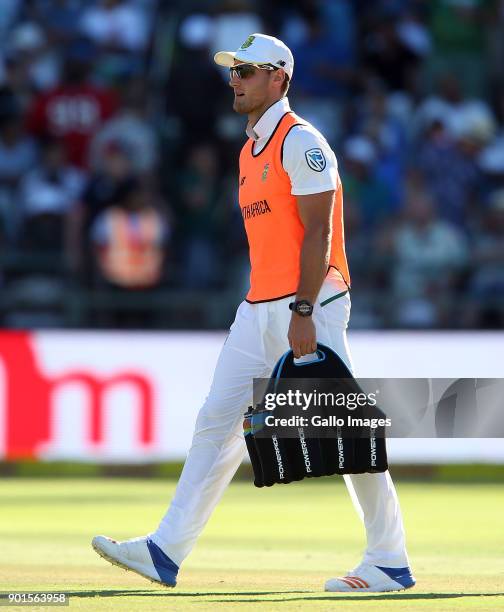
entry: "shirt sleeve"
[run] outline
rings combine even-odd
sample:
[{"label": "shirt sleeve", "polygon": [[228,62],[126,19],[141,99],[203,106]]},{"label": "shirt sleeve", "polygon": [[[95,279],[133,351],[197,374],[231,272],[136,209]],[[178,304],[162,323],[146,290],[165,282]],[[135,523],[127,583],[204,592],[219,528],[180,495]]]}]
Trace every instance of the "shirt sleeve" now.
[{"label": "shirt sleeve", "polygon": [[336,190],[339,186],[340,182],[336,157],[324,137],[314,129],[308,126],[294,126],[285,138],[283,148],[283,166],[290,178],[292,187],[291,191],[292,195],[309,195],[331,190]]}]

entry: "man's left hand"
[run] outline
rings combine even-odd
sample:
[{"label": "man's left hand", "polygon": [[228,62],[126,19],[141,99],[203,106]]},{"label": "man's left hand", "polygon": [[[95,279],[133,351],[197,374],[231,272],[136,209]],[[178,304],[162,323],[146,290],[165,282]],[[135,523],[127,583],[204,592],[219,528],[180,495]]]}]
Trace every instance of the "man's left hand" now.
[{"label": "man's left hand", "polygon": [[293,352],[295,358],[299,358],[305,355],[313,353],[317,350],[316,329],[312,317],[302,317],[294,312],[291,318],[288,335],[289,344]]}]

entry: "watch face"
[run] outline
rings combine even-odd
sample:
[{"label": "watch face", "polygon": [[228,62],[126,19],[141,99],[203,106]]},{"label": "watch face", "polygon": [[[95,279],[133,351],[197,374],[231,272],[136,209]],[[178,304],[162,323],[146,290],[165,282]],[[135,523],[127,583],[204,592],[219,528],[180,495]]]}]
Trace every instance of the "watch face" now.
[{"label": "watch face", "polygon": [[299,303],[297,306],[297,311],[300,315],[305,316],[310,315],[312,311],[312,307],[310,304],[306,303]]}]

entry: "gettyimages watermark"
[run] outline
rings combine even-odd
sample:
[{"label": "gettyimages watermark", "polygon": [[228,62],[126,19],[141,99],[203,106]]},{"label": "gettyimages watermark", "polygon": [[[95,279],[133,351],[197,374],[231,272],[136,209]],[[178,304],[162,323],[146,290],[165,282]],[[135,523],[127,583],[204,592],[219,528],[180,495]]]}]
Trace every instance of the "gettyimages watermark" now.
[{"label": "gettyimages watermark", "polygon": [[469,379],[427,378],[373,379],[369,378],[349,379],[281,378],[276,380],[266,379],[254,379],[254,408],[247,413],[251,428],[257,436],[271,436],[273,432],[279,437],[298,437],[300,427],[305,438],[360,438],[364,437],[413,438],[488,438],[504,437],[504,379]]}]

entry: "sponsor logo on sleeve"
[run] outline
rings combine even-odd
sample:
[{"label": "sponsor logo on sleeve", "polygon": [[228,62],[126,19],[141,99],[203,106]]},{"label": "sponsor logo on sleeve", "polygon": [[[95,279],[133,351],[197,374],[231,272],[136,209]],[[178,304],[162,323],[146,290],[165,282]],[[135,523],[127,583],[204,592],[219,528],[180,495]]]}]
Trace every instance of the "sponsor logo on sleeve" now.
[{"label": "sponsor logo on sleeve", "polygon": [[326,165],[326,160],[324,154],[320,148],[313,148],[306,151],[305,156],[308,166],[313,170],[317,172],[321,172],[325,169]]}]

